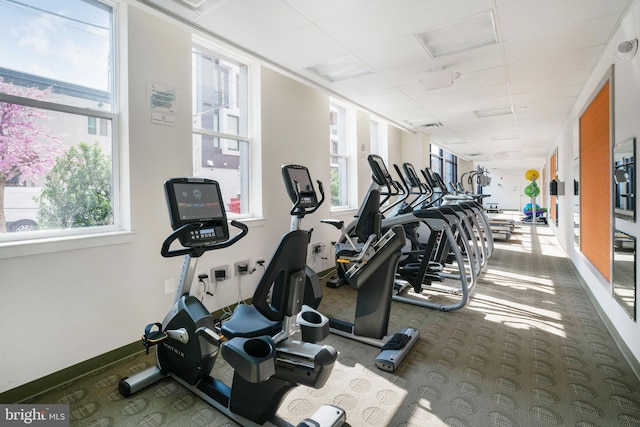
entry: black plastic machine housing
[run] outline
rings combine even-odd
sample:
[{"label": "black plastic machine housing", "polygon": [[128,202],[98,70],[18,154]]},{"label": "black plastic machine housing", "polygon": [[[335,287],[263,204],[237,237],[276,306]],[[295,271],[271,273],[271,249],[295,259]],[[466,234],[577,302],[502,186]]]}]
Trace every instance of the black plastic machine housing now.
[{"label": "black plastic machine housing", "polygon": [[188,232],[179,234],[179,241],[184,247],[204,246],[229,239],[229,233],[226,214],[224,207],[218,182],[213,180],[202,178],[173,178],[165,181],[164,186],[169,209],[171,226],[175,230],[185,227],[192,228]]}]

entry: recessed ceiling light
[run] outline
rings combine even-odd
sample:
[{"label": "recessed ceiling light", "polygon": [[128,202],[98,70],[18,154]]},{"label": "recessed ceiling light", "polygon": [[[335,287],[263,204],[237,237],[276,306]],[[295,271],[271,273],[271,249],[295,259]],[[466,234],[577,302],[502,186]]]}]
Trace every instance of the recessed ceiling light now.
[{"label": "recessed ceiling light", "polygon": [[475,116],[478,118],[482,118],[500,116],[513,114],[513,109],[510,105],[509,107],[505,107],[494,109],[482,110],[474,111]]},{"label": "recessed ceiling light", "polygon": [[351,55],[346,55],[334,58],[333,58],[311,67],[305,68],[331,82],[335,82],[370,74],[371,70],[364,65],[359,59]]},{"label": "recessed ceiling light", "polygon": [[432,58],[453,53],[465,51],[484,46],[499,42],[498,41],[495,21],[492,10],[487,11],[471,17],[432,29],[422,33],[416,34],[416,36],[427,52]]},{"label": "recessed ceiling light", "polygon": [[452,86],[454,80],[460,77],[461,74],[445,68],[433,70],[428,70],[422,73],[419,79],[419,82],[425,90],[431,90],[443,88]]}]

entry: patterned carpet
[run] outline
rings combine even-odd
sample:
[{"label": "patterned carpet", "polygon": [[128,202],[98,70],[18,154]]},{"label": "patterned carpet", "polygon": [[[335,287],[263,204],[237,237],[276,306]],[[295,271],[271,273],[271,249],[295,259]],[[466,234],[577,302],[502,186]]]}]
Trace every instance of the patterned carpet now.
[{"label": "patterned carpet", "polygon": [[[346,410],[348,425],[405,427],[442,426],[640,426],[640,384],[603,324],[548,227],[519,226],[511,240],[496,243],[496,249],[468,305],[461,310],[446,313],[394,302],[392,308],[390,334],[406,326],[420,329],[421,339],[395,373],[382,372],[373,365],[378,349],[333,335],[324,341],[339,350],[338,362],[327,385],[319,390],[297,388],[288,395],[278,414],[295,424],[325,403],[333,403]],[[165,380],[127,399],[121,397],[116,389],[118,380],[153,364],[153,357],[141,354],[74,381],[29,401],[33,403],[71,403],[71,426],[221,426],[236,425],[171,380]],[[324,289],[325,295],[320,310],[326,314],[349,321],[355,291],[343,286],[337,289]],[[229,384],[232,373],[226,364],[218,362],[213,374]]]}]

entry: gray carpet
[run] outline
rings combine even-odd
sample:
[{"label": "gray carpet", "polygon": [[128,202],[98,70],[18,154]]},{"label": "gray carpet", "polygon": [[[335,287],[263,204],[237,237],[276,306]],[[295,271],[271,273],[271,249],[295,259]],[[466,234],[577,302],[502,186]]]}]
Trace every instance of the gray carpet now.
[{"label": "gray carpet", "polygon": [[[549,229],[521,225],[510,240],[496,243],[496,249],[468,305],[461,310],[446,313],[393,302],[389,333],[408,325],[420,329],[421,339],[401,367],[393,373],[379,371],[373,364],[378,349],[333,335],[324,341],[339,350],[338,361],[327,385],[319,390],[298,388],[289,393],[278,414],[295,424],[310,414],[323,403],[333,403],[347,410],[348,425],[409,427],[426,426],[640,426],[640,384],[604,326]],[[153,357],[141,354],[88,375],[31,400],[32,403],[70,403],[72,426],[219,426],[236,425],[170,380],[165,380],[127,399],[121,398],[116,389],[119,378],[139,371],[153,364]],[[321,312],[349,321],[355,292],[343,286],[338,289],[326,289]],[[232,371],[220,361],[213,374],[229,384]]]}]

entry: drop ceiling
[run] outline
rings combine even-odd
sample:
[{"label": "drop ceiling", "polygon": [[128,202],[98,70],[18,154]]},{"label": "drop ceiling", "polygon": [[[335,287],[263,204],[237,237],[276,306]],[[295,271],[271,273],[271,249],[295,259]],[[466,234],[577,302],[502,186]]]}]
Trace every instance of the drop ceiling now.
[{"label": "drop ceiling", "polygon": [[432,142],[462,157],[490,168],[528,168],[542,165],[585,83],[601,56],[632,0],[253,0],[138,0],[143,3],[153,4],[289,71],[326,88],[407,129],[428,134]]}]

